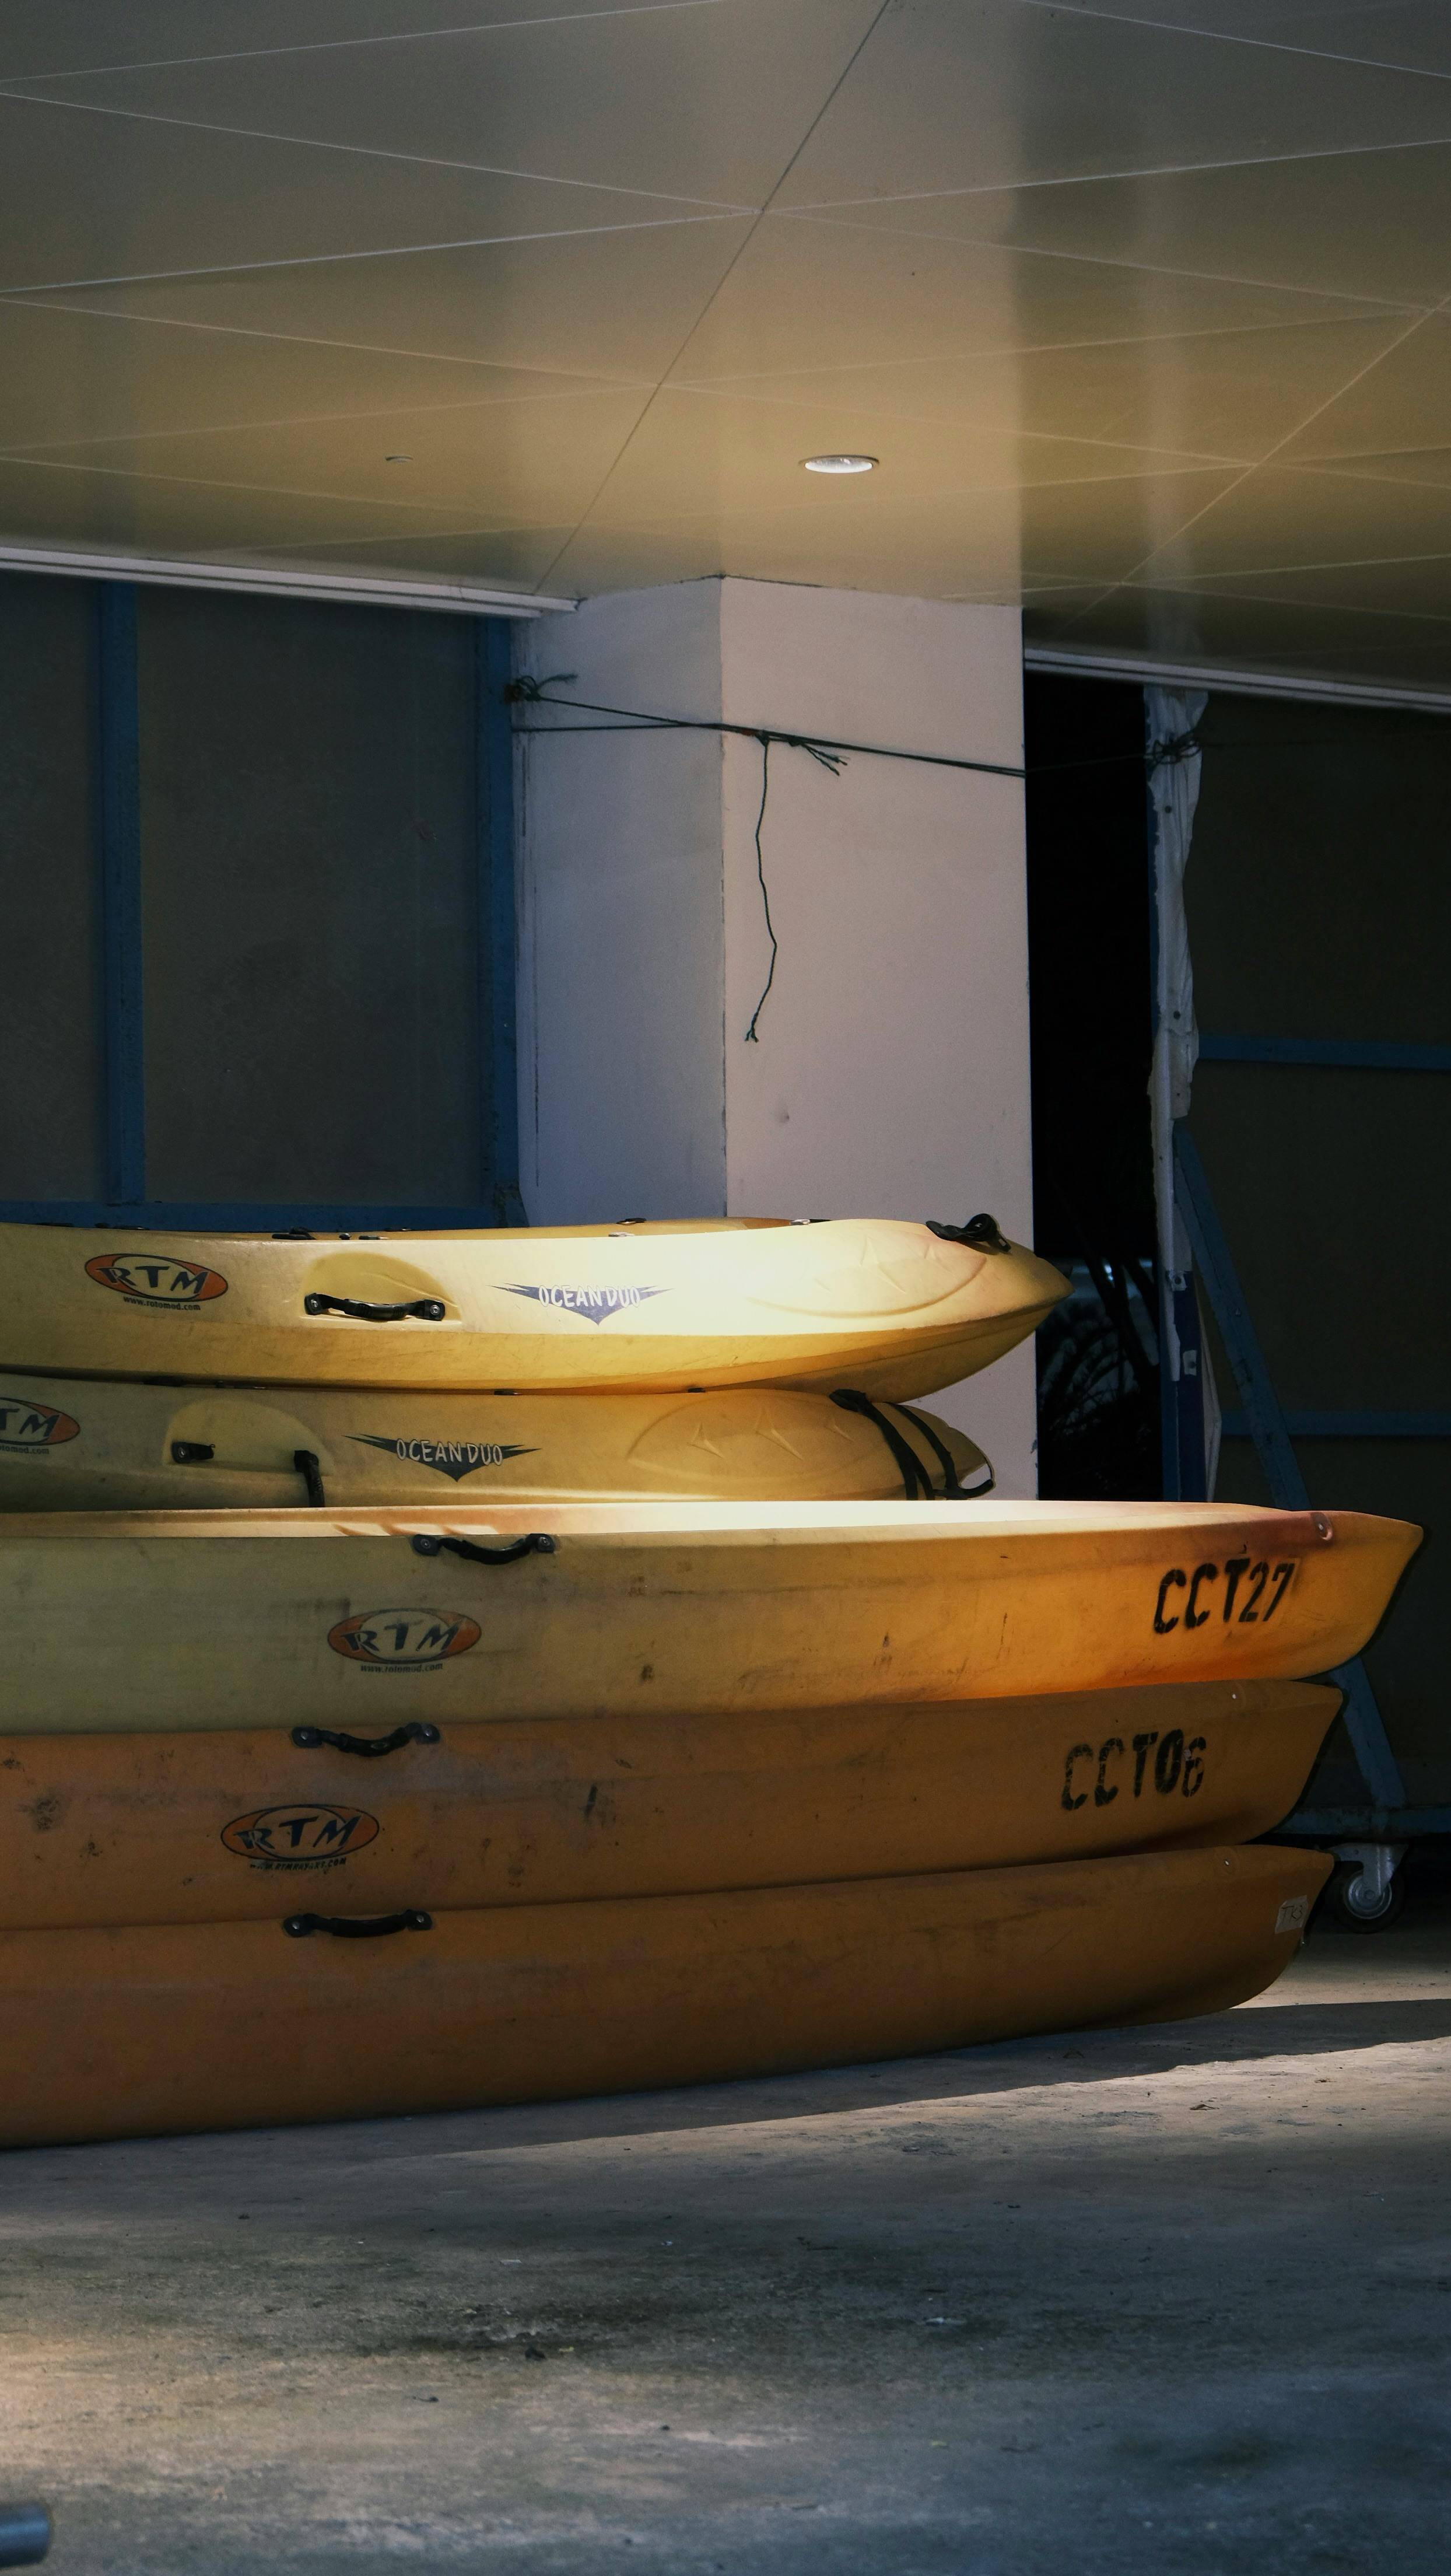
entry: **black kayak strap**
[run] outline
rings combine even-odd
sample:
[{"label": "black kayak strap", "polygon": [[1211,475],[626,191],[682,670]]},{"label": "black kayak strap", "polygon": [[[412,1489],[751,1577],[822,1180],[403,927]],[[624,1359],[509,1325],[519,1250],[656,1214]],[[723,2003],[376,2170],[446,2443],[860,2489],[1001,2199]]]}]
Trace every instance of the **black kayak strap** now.
[{"label": "black kayak strap", "polygon": [[993,1490],[996,1479],[991,1465],[985,1460],[986,1480],[971,1488],[964,1487],[958,1480],[954,1460],[945,1443],[940,1439],[929,1418],[900,1402],[894,1409],[913,1425],[935,1454],[943,1470],[942,1498],[969,1499],[981,1498]]},{"label": "black kayak strap", "polygon": [[831,1400],[841,1408],[871,1421],[885,1441],[903,1479],[905,1497],[910,1500],[936,1498],[930,1476],[910,1444],[874,1401],[858,1389],[842,1388],[833,1390]]},{"label": "black kayak strap", "polygon": [[833,1391],[833,1402],[871,1421],[883,1437],[902,1475],[906,1499],[976,1499],[992,1491],[996,1479],[988,1462],[985,1481],[970,1489],[959,1483],[952,1454],[928,1419],[903,1403],[895,1404],[891,1410],[906,1420],[923,1439],[940,1465],[943,1481],[939,1492],[917,1454],[884,1410],[859,1390],[843,1389]]}]

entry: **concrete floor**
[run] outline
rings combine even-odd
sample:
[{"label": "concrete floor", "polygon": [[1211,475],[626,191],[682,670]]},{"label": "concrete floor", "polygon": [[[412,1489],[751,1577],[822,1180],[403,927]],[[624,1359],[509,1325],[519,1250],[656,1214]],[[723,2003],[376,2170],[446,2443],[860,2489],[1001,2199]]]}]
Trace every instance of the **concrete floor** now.
[{"label": "concrete floor", "polygon": [[753,2576],[1078,2576],[1443,2570],[1451,2489],[1451,2226],[1446,2159],[1451,2038],[1451,1906],[1423,1882],[1400,1928],[1368,1939],[1318,1930],[1284,1980],[1257,2004],[1199,2023],[1031,2042],[869,2069],[555,2108],[13,2155],[0,2167],[0,2493],[45,2495],[56,2512],[55,2576],[363,2576],[376,2569]]}]

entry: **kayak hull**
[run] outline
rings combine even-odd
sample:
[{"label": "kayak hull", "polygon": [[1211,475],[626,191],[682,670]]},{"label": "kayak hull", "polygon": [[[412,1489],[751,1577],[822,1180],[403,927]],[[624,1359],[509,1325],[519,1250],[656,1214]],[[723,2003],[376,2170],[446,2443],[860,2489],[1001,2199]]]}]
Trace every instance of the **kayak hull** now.
[{"label": "kayak hull", "polygon": [[1060,1273],[1022,1247],[984,1248],[904,1221],[843,1219],[802,1226],[769,1222],[338,1238],[243,1235],[138,1235],[55,1226],[0,1225],[0,1366],[19,1372],[260,1384],[473,1390],[703,1389],[767,1384],[818,1390],[844,1384],[890,1398],[925,1394],[983,1368],[1027,1336],[1067,1291]]},{"label": "kayak hull", "polygon": [[[1295,1678],[1332,1669],[1367,1642],[1420,1535],[1411,1525],[1357,1514],[1289,1513],[1231,1505],[938,1503],[756,1505],[653,1502],[648,1505],[450,1507],[443,1511],[24,1515],[0,1521],[0,1620],[7,1645],[0,1722],[7,1734],[320,1726],[372,1734],[399,1724],[663,1713],[668,1716],[1035,1695],[1171,1682]],[[459,1542],[501,1555],[488,1563],[451,1552]]]},{"label": "kayak hull", "polygon": [[0,1373],[0,1511],[129,1511],[295,1507],[310,1501],[309,1480],[334,1507],[486,1496],[511,1501],[628,1500],[657,1495],[749,1500],[873,1500],[942,1489],[950,1470],[967,1489],[989,1490],[992,1470],[976,1445],[946,1423],[890,1405],[877,1408],[881,1420],[822,1396],[766,1387],[715,1392],[478,1395],[336,1388],[204,1387]]},{"label": "kayak hull", "polygon": [[9,2074],[0,2108],[0,2143],[26,2145],[454,2109],[719,2080],[921,2053],[1040,2032],[1215,2012],[1263,1989],[1288,1963],[1330,1862],[1322,1855],[1260,1846],[1076,1861],[1050,1866],[679,1897],[428,1914],[387,1937],[340,1938],[322,1928],[290,1935],[281,1922],[0,1933],[0,2046]]},{"label": "kayak hull", "polygon": [[300,1906],[372,1915],[415,1904],[453,1910],[678,1894],[1077,1859],[1138,1848],[1251,1841],[1291,1811],[1340,1702],[1334,1689],[1293,1682],[1199,1684],[1048,1698],[679,1718],[650,1715],[407,1729],[335,1745],[278,1731],[0,1738],[0,1926],[17,1929],[268,1919]]}]

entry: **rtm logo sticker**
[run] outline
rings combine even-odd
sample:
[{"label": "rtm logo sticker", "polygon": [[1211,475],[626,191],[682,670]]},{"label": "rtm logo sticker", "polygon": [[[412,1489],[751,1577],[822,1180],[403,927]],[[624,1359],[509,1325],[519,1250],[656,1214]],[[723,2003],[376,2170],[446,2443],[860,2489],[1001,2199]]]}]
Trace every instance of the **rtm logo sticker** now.
[{"label": "rtm logo sticker", "polygon": [[331,1649],[367,1670],[398,1673],[437,1669],[443,1660],[467,1652],[481,1639],[480,1624],[462,1614],[447,1614],[433,1608],[382,1608],[355,1615],[331,1628],[327,1639]]},{"label": "rtm logo sticker", "polygon": [[0,1449],[39,1455],[78,1436],[80,1427],[76,1420],[60,1410],[30,1398],[0,1397]]},{"label": "rtm logo sticker", "polygon": [[592,1287],[502,1283],[507,1291],[552,1307],[572,1312],[598,1327],[614,1313],[636,1308],[664,1291],[655,1287],[641,1286]]},{"label": "rtm logo sticker", "polygon": [[[1156,1634],[1167,1635],[1182,1625],[1186,1632],[1208,1625],[1217,1607],[1220,1624],[1266,1624],[1274,1616],[1298,1568],[1298,1560],[1254,1561],[1247,1554],[1226,1560],[1222,1568],[1215,1562],[1201,1563],[1190,1572],[1175,1566],[1166,1571],[1159,1582],[1153,1625]],[[1268,1602],[1262,1598],[1272,1582]],[[1222,1593],[1212,1589],[1223,1581]]]},{"label": "rtm logo sticker", "polygon": [[188,1310],[227,1293],[227,1279],[207,1266],[186,1263],[172,1256],[133,1252],[92,1257],[85,1265],[87,1275],[98,1284],[122,1294],[130,1302],[175,1310]]},{"label": "rtm logo sticker", "polygon": [[373,1446],[401,1462],[426,1466],[456,1482],[484,1467],[496,1467],[513,1458],[534,1452],[526,1446],[467,1442],[439,1442],[367,1434],[350,1436],[355,1443]]},{"label": "rtm logo sticker", "polygon": [[[1061,1805],[1070,1812],[1083,1808],[1091,1795],[1096,1809],[1115,1802],[1122,1787],[1138,1800],[1148,1787],[1161,1797],[1196,1795],[1203,1783],[1206,1740],[1201,1734],[1186,1741],[1182,1729],[1140,1732],[1131,1737],[1131,1756],[1123,1738],[1111,1735],[1097,1748],[1086,1742],[1074,1745],[1066,1756]],[[1079,1774],[1079,1764],[1090,1766]],[[1132,1775],[1127,1774],[1131,1757]]]},{"label": "rtm logo sticker", "polygon": [[233,1819],[224,1827],[220,1837],[225,1848],[249,1860],[252,1867],[264,1870],[293,1870],[337,1867],[353,1852],[375,1841],[381,1829],[377,1819],[365,1811],[340,1806],[304,1804],[269,1808]]}]

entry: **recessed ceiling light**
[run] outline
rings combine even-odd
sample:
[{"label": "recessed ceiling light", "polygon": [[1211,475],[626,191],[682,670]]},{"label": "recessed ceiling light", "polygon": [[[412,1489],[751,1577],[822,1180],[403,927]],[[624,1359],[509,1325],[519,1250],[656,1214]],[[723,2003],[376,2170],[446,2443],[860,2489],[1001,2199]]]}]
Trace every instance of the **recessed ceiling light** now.
[{"label": "recessed ceiling light", "polygon": [[829,453],[813,456],[803,460],[805,470],[823,474],[844,475],[865,473],[874,469],[879,461],[875,456],[857,453]]}]

